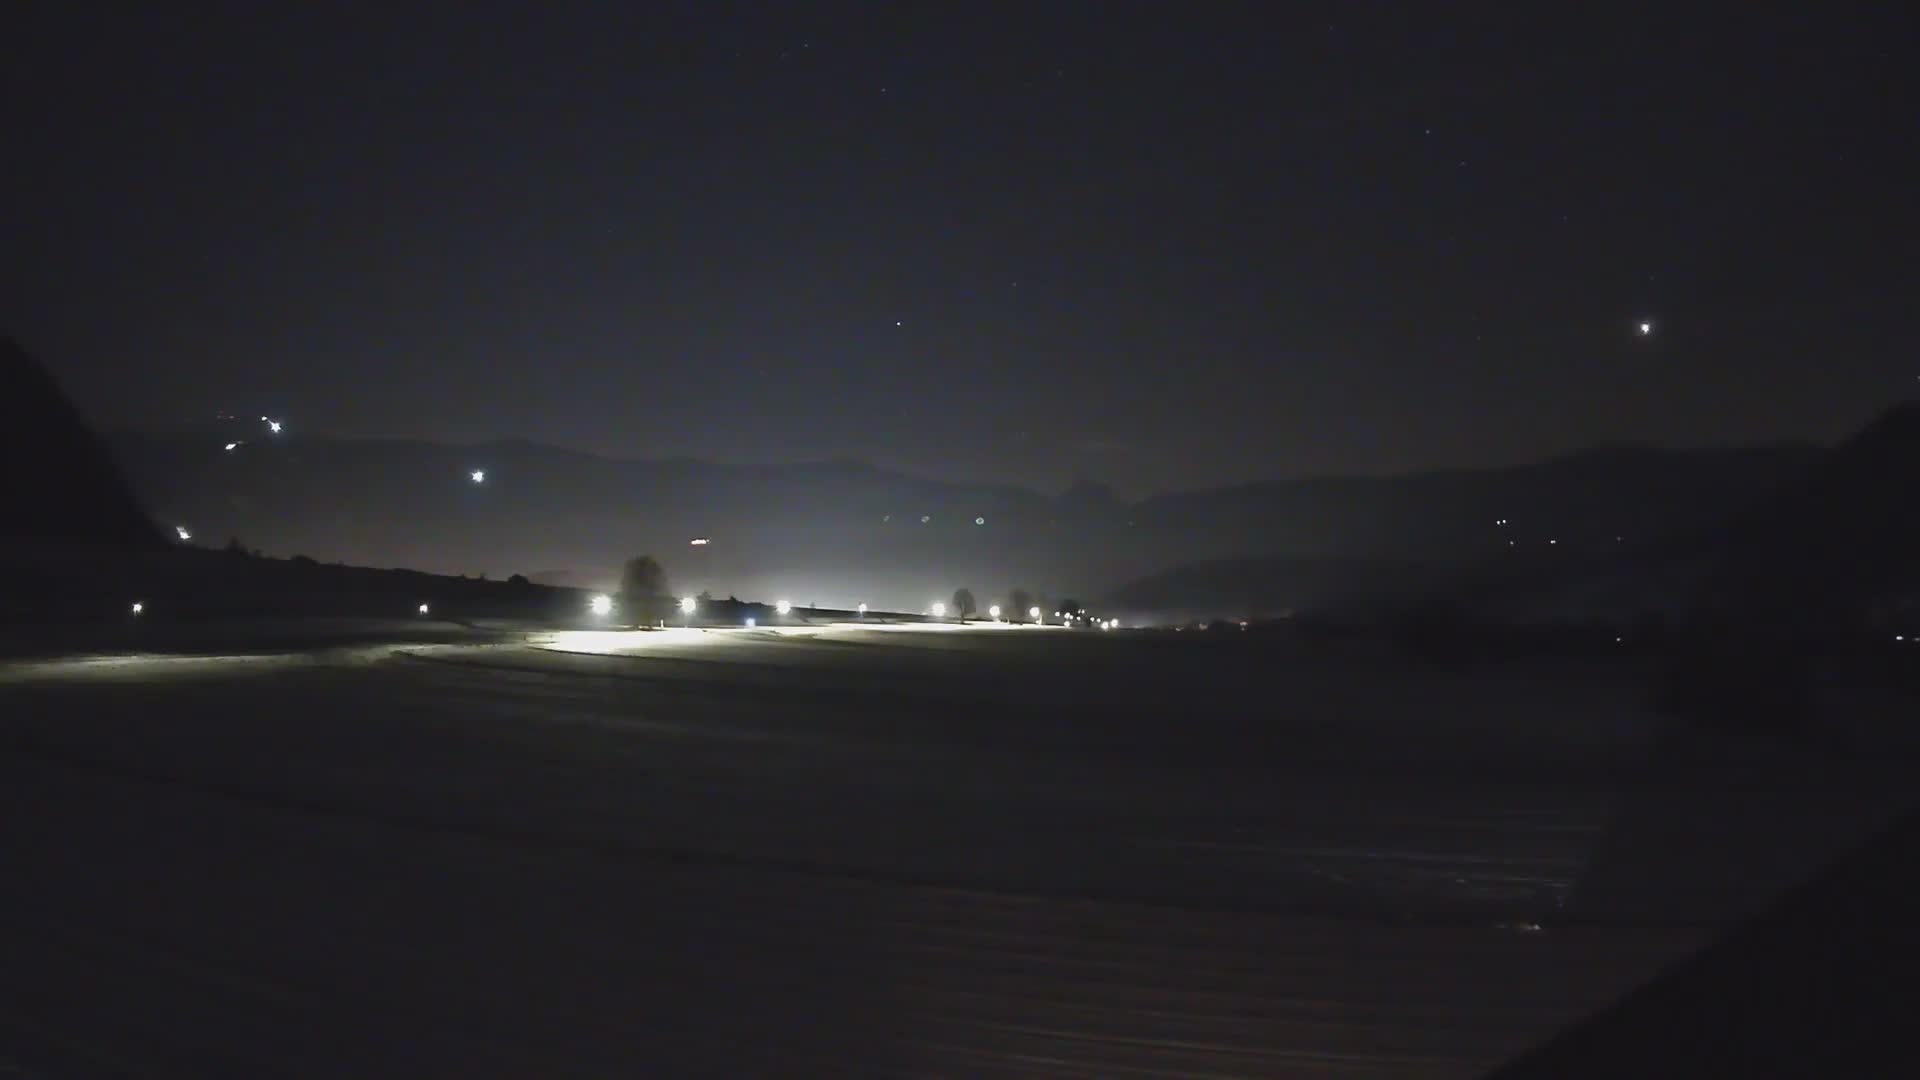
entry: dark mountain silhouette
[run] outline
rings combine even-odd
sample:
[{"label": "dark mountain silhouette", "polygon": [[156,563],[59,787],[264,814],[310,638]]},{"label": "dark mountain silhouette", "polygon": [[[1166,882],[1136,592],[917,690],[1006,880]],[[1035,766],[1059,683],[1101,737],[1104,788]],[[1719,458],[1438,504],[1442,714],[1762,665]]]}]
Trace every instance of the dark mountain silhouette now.
[{"label": "dark mountain silhouette", "polygon": [[1107,595],[1100,606],[1120,612],[1149,612],[1165,617],[1252,617],[1302,613],[1338,612],[1354,617],[1389,613],[1447,580],[1453,567],[1374,559],[1254,558],[1218,560],[1184,566],[1133,581]]},{"label": "dark mountain silhouette", "polygon": [[1853,622],[1874,606],[1911,605],[1920,594],[1920,501],[1913,492],[1920,475],[1920,403],[1907,403],[1891,409],[1817,462],[1804,476],[1732,520],[1718,535],[1724,552],[1717,561],[1706,601],[1708,610],[1749,617],[1797,613],[1800,620]]},{"label": "dark mountain silhouette", "polygon": [[[269,552],[454,573],[570,572],[575,583],[609,588],[624,560],[639,551],[659,557],[677,586],[745,596],[786,594],[846,605],[862,600],[915,610],[965,584],[995,596],[1018,584],[1048,595],[1106,596],[1116,585],[1185,565],[1254,558],[1304,560],[1274,580],[1348,562],[1461,565],[1496,557],[1514,540],[1525,558],[1557,539],[1556,556],[1609,550],[1623,536],[1637,542],[1705,527],[1799,474],[1819,453],[1801,445],[1728,450],[1609,449],[1508,469],[1464,470],[1386,477],[1328,477],[1129,500],[1087,483],[1055,498],[1024,489],[934,483],[845,460],[775,467],[720,465],[691,460],[621,461],[521,442],[467,446],[268,435],[246,426],[169,435],[122,433],[111,440],[139,490],[164,514],[211,538],[237,535]],[[1197,594],[1182,609],[1222,602],[1239,611],[1251,594],[1229,573],[1214,590],[1202,575],[1181,580]],[[1269,588],[1259,601],[1292,608],[1286,588]],[[475,467],[488,470],[483,486],[467,480]]]},{"label": "dark mountain silhouette", "polygon": [[1611,551],[1534,551],[1532,557],[1483,563],[1454,582],[1449,600],[1480,615],[1510,621],[1602,620],[1620,622],[1653,616],[1719,627],[1723,633],[1774,635],[1861,628],[1869,622],[1920,613],[1920,505],[1906,493],[1920,474],[1920,404],[1894,407],[1852,437],[1798,469],[1784,470],[1775,486],[1704,526],[1680,529]]},{"label": "dark mountain silhouette", "polygon": [[12,548],[72,547],[112,549],[157,549],[164,546],[162,535],[143,511],[107,452],[51,377],[14,340],[0,336],[0,461],[4,461],[5,485],[0,490],[0,543]]}]

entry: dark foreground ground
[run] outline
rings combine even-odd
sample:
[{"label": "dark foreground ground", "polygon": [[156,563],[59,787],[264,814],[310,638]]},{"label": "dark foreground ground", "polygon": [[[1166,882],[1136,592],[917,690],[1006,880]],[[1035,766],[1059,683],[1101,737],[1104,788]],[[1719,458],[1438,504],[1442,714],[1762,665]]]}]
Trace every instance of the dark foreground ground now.
[{"label": "dark foreground ground", "polygon": [[924,628],[639,633],[479,634],[224,658],[161,656],[14,661],[0,670],[0,1076],[551,1076],[572,1075],[1471,1076],[1526,1049],[1669,966],[1888,819],[1908,801],[1904,756],[1748,744],[1675,744],[1645,710],[1645,677],[1626,665],[1558,665],[1458,673],[1363,657],[1314,657],[1232,638]]}]

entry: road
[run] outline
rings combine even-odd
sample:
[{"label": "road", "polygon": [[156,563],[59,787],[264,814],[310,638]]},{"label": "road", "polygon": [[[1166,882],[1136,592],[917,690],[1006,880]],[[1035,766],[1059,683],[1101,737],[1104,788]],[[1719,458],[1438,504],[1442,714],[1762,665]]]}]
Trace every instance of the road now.
[{"label": "road", "polygon": [[[1598,851],[1629,881],[1635,870],[1606,840],[1613,821],[1644,817],[1654,726],[1618,673],[1558,669],[1492,680],[1345,660],[1273,657],[1268,647],[1120,634],[831,627],[803,631],[508,634],[489,642],[348,645],[254,656],[66,658],[2,668],[6,963],[0,965],[0,1074],[212,1076],[461,1075],[1472,1076],[1651,977],[1718,931],[1711,921],[1580,902]],[[1867,830],[1898,799],[1890,776],[1825,805],[1807,845]]]}]

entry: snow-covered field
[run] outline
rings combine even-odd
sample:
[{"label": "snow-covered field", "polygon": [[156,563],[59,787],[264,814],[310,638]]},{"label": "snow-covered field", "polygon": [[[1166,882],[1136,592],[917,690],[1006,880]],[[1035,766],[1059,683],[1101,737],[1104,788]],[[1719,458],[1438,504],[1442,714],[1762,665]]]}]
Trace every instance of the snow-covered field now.
[{"label": "snow-covered field", "polygon": [[968,1075],[1474,1075],[1623,992],[1887,819],[1907,798],[1896,763],[1772,748],[1677,762],[1631,665],[1562,664],[1457,672],[1356,655],[1307,655],[1255,638],[832,626],[760,631],[481,633],[295,649],[258,655],[49,657],[0,666],[0,790],[7,791],[9,962],[0,973],[0,1062],[56,1074],[116,1060],[170,1075],[725,1073],[838,1071]]}]

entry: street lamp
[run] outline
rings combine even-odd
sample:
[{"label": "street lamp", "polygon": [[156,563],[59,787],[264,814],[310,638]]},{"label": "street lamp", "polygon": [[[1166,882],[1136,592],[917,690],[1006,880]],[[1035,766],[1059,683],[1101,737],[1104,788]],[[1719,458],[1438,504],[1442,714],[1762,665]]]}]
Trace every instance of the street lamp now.
[{"label": "street lamp", "polygon": [[685,614],[690,615],[695,612],[697,605],[697,598],[689,596],[681,598],[679,602],[680,610]]},{"label": "street lamp", "polygon": [[418,605],[417,611],[419,615],[424,616],[428,615],[430,611],[430,607],[428,603],[423,602]]},{"label": "street lamp", "polygon": [[946,605],[942,602],[937,601],[932,604],[931,609],[932,615],[936,618],[943,618],[946,613]]},{"label": "street lamp", "polygon": [[1041,609],[1037,606],[1032,606],[1028,612],[1028,616],[1037,623],[1041,621]]},{"label": "street lamp", "polygon": [[860,602],[857,606],[857,611],[860,617],[864,618],[868,611],[868,605],[864,602]]},{"label": "street lamp", "polygon": [[989,606],[988,612],[991,618],[997,621],[1001,618],[1002,609],[998,604]]},{"label": "street lamp", "polygon": [[789,614],[792,606],[789,600],[782,599],[777,601],[775,607],[776,613],[783,616]]},{"label": "street lamp", "polygon": [[613,606],[612,598],[605,594],[597,594],[590,599],[589,606],[591,613],[597,616],[606,616],[610,614]]},{"label": "street lamp", "polygon": [[144,610],[144,602],[136,601],[130,605],[130,613],[134,616],[139,616],[143,614]]}]

